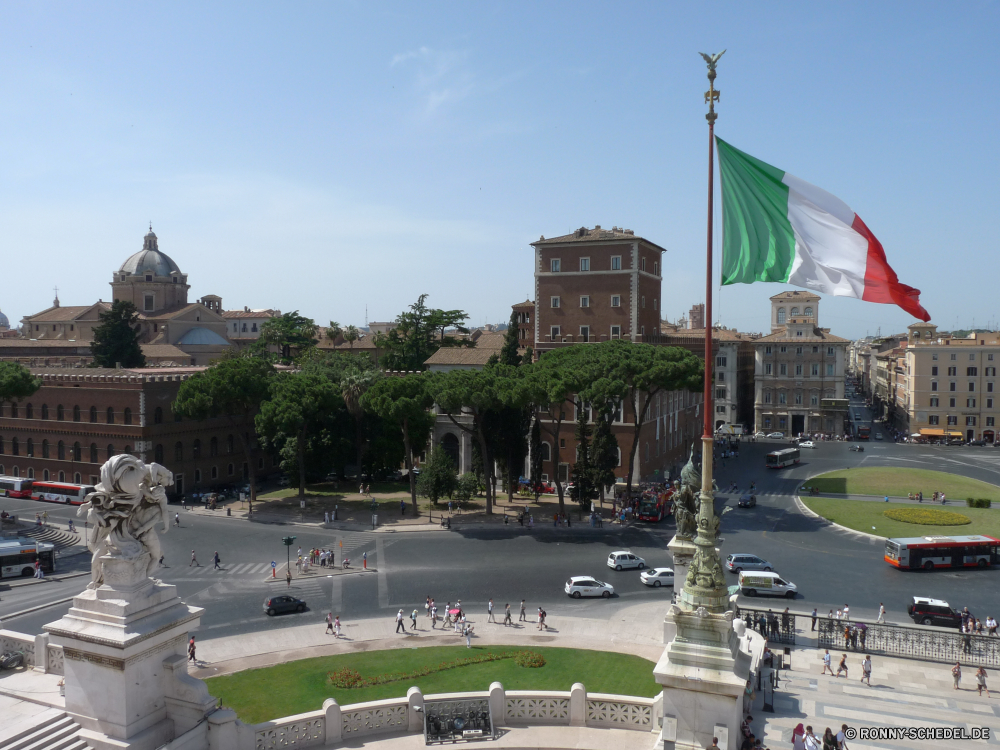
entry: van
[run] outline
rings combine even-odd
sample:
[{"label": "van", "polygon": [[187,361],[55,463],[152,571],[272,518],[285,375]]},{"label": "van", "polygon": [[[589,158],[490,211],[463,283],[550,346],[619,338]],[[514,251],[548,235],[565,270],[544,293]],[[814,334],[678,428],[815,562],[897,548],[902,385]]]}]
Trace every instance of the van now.
[{"label": "van", "polygon": [[759,595],[784,596],[790,599],[795,599],[797,592],[796,584],[785,580],[778,574],[773,572],[760,571],[758,572],[743,572],[739,574],[739,583],[740,591],[743,595],[751,597]]}]

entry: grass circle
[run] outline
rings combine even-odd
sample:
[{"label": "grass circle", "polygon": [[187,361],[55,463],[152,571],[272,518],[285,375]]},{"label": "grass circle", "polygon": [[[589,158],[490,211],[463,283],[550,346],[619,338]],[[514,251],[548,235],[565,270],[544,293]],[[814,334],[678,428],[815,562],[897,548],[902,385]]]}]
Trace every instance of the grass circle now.
[{"label": "grass circle", "polygon": [[882,513],[886,517],[900,522],[923,525],[944,526],[957,526],[971,523],[971,518],[955,512],[936,509],[922,508],[896,508],[886,510]]}]

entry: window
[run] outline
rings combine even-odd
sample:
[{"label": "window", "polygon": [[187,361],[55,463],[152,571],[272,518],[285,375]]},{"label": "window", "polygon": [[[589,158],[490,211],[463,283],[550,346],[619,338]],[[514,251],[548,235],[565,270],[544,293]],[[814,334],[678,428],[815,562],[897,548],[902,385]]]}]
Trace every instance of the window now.
[{"label": "window", "polygon": [[720,405],[716,407],[716,412],[720,414],[725,414],[727,411],[727,407],[724,405]]},{"label": "window", "polygon": [[580,341],[585,342],[589,342],[589,334],[590,326],[580,326]]},{"label": "window", "polygon": [[967,416],[966,419],[966,425],[969,426],[975,426],[976,424],[976,417],[974,416]]},{"label": "window", "polygon": [[987,392],[993,392],[994,388],[994,384],[993,382],[989,382],[985,385],[987,385]]},{"label": "window", "polygon": [[951,415],[947,416],[947,424],[950,425],[957,425],[957,416],[949,416]]},{"label": "window", "polygon": [[127,406],[124,410],[123,420],[125,425],[132,425],[132,410]]},{"label": "window", "polygon": [[645,272],[646,268],[646,257],[645,259],[644,257],[640,259],[640,270]]},{"label": "window", "polygon": [[550,264],[550,268],[551,272],[556,273],[561,271],[561,263],[560,259],[551,259]]},{"label": "window", "polygon": [[[985,367],[984,370],[984,376],[996,376],[996,367]],[[28,405],[29,419],[30,417],[31,404]]]},{"label": "window", "polygon": [[819,376],[819,366],[816,362],[811,365],[811,375],[814,376]]},{"label": "window", "polygon": [[155,306],[154,303],[154,295],[150,294],[146,294],[144,297],[144,311],[153,311]]},{"label": "window", "polygon": [[977,368],[975,367],[967,367],[967,377],[970,377],[977,376]]},{"label": "window", "polygon": [[218,454],[218,438],[213,436],[210,440],[210,456],[215,458]]},{"label": "window", "polygon": [[764,404],[768,404],[772,403],[772,395],[771,391],[765,391],[764,394]]},{"label": "window", "polygon": [[796,392],[795,395],[795,404],[797,405],[801,405],[802,403],[802,395],[800,392]]},{"label": "window", "polygon": [[590,305],[590,296],[580,296],[580,308],[588,308]]},{"label": "window", "polygon": [[106,424],[115,424],[115,413],[113,407],[108,407],[106,414]]},{"label": "window", "polygon": [[234,465],[233,463],[229,463],[227,468],[228,476],[233,476],[234,474]]},{"label": "window", "polygon": [[933,392],[938,390],[938,385],[937,381],[932,381],[931,384],[931,391]]},{"label": "window", "polygon": [[810,405],[814,406],[818,405],[819,400],[818,395],[818,394],[813,393],[810,397]]},{"label": "window", "polygon": [[778,404],[786,404],[787,400],[786,391],[779,391],[778,396]]},{"label": "window", "polygon": [[715,398],[724,400],[726,397],[726,388],[716,388],[715,393]]},{"label": "window", "polygon": [[939,405],[939,398],[937,397],[931,397],[929,402],[929,406],[932,407],[938,407]]},{"label": "window", "polygon": [[645,296],[642,296],[641,299],[641,306],[644,310],[646,306],[646,303]]},{"label": "window", "polygon": [[785,353],[787,352],[787,348],[786,346],[782,346],[779,348],[779,352],[781,353]]},{"label": "window", "polygon": [[19,441],[17,437],[11,438],[11,449],[12,455],[20,455],[19,450]]},{"label": "window", "polygon": [[258,332],[258,329],[257,324],[255,321],[251,326],[251,332]]},{"label": "window", "polygon": [[179,441],[175,443],[174,458],[175,462],[179,462],[183,461],[183,443]]},{"label": "window", "polygon": [[986,426],[995,426],[994,421],[995,417],[986,417]]},{"label": "window", "polygon": [[779,374],[785,376],[783,375],[787,375],[787,364],[783,363],[779,364]]},{"label": "window", "polygon": [[764,420],[764,427],[767,428],[771,428],[771,418],[769,417],[765,417]]},{"label": "window", "polygon": [[986,401],[986,408],[991,409],[993,408],[993,399],[989,397]]},{"label": "window", "polygon": [[654,298],[653,301],[653,309],[656,310],[658,309],[658,302],[656,298]]},{"label": "window", "polygon": [[550,334],[550,338],[554,340],[560,337],[561,333],[560,332],[560,326],[551,326]]},{"label": "window", "polygon": [[975,361],[975,353],[970,353],[969,356],[969,361]]},{"label": "window", "polygon": [[930,425],[938,425],[939,423],[939,416],[937,415],[931,415],[928,420]]},{"label": "window", "polygon": [[30,457],[34,457],[34,442],[32,438],[28,438],[26,442],[26,455]]},{"label": "window", "polygon": [[725,377],[726,373],[721,371],[716,373],[716,380],[719,382],[724,382],[726,378]]},{"label": "window", "polygon": [[790,315],[794,317],[799,315],[799,308],[797,307],[792,307],[790,310]]},{"label": "window", "polygon": [[192,458],[196,460],[201,457],[201,443],[200,439],[194,439],[192,447]]},{"label": "window", "polygon": [[832,364],[827,364],[826,369],[826,375],[828,376],[832,376],[836,373],[834,372],[835,368],[835,365],[831,363]]},{"label": "window", "polygon": [[974,392],[975,390],[975,382],[969,382],[968,385],[968,391],[970,392]]},{"label": "window", "polygon": [[827,348],[827,355],[832,356],[836,353],[834,347],[831,346]]},{"label": "window", "polygon": [[59,471],[58,476],[58,481],[61,482],[65,482],[65,472],[63,471]]},{"label": "window", "polygon": [[786,320],[786,312],[785,308],[778,308],[777,313],[777,324],[781,325],[785,324]]},{"label": "window", "polygon": [[227,436],[227,453],[231,455],[234,451],[234,438],[231,434]]},{"label": "window", "polygon": [[936,353],[932,353],[932,360],[934,361],[938,361],[938,354]]},{"label": "window", "polygon": [[727,367],[727,360],[726,356],[717,356],[716,361],[716,367]]},{"label": "window", "polygon": [[957,354],[953,353],[950,356],[950,360],[952,361],[956,361],[957,359]]},{"label": "window", "polygon": [[590,257],[580,258],[580,272],[586,272],[590,270]]},{"label": "window", "polygon": [[[800,328],[799,330],[796,330],[796,335],[797,337],[801,337],[803,336],[803,332]],[[801,353],[801,347],[799,347],[799,353]]]},{"label": "window", "polygon": [[766,346],[765,349],[765,354],[767,355],[771,355],[772,353],[772,347],[770,346]]},{"label": "window", "polygon": [[621,256],[611,256],[611,270],[621,270]]},{"label": "window", "polygon": [[96,406],[91,406],[89,410],[89,420],[92,424],[97,422],[97,410]]},{"label": "window", "polygon": [[953,408],[956,407],[957,403],[957,399],[955,397],[951,397],[949,400],[949,406]]},{"label": "window", "polygon": [[772,364],[770,363],[765,363],[764,368],[765,366],[765,374],[770,375],[772,374]]},{"label": "window", "polygon": [[49,458],[50,456],[49,443],[47,439],[43,439],[42,444],[42,458]]},{"label": "window", "polygon": [[155,424],[161,424],[163,421],[163,411],[161,407],[156,407],[155,411],[154,409],[153,422]]},{"label": "window", "polygon": [[[91,443],[89,450],[89,458],[90,462],[95,464],[99,462],[99,453],[97,445],[95,443]],[[162,458],[156,462],[162,464]]]},{"label": "window", "polygon": [[991,353],[987,355],[987,360],[989,361],[993,361],[994,359],[994,354]]},{"label": "window", "polygon": [[621,337],[621,327],[617,325],[613,325],[610,330],[612,331],[610,335],[612,339],[617,339]]},{"label": "window", "polygon": [[552,296],[550,299],[550,304],[551,308],[560,308],[560,296]]},{"label": "window", "polygon": [[802,364],[796,364],[795,367],[795,375],[800,377],[803,373],[803,368]]},{"label": "window", "polygon": [[659,265],[657,261],[654,261],[653,266],[653,274],[655,275],[659,275]]},{"label": "window", "polygon": [[164,463],[164,450],[162,444],[157,444],[154,449],[154,462],[160,464]]},{"label": "window", "polygon": [[933,376],[937,376],[938,374],[938,367],[936,366],[932,366],[931,369],[931,375]]},{"label": "window", "polygon": [[49,410],[47,404],[43,404],[41,408],[41,419],[45,420],[49,420]]},{"label": "window", "polygon": [[211,469],[211,478],[213,479],[217,479],[218,477],[218,469],[216,466],[212,466]]},{"label": "window", "polygon": [[27,470],[27,478],[32,479],[35,477],[34,470],[31,466]]},{"label": "window", "polygon": [[57,406],[57,421],[64,421],[64,408],[61,404]]},{"label": "window", "polygon": [[611,295],[611,307],[617,308],[621,306],[621,299],[620,295]]},{"label": "window", "polygon": [[78,462],[82,460],[82,445],[78,442],[74,442],[73,449],[72,460]]},{"label": "window", "polygon": [[26,406],[26,418],[29,419],[33,419],[33,406],[30,402]]},{"label": "window", "polygon": [[66,453],[65,449],[65,445],[63,441],[59,441],[57,445],[57,458],[60,460],[65,460]]},{"label": "window", "polygon": [[12,402],[11,405],[11,417],[13,418],[17,418],[18,416],[18,406],[16,402]]},{"label": "window", "polygon": [[804,310],[804,315],[810,318],[813,314],[813,308],[811,307],[805,307]]},{"label": "window", "polygon": [[199,469],[195,469],[194,474],[194,480],[196,485],[198,485],[201,481],[201,470]]}]

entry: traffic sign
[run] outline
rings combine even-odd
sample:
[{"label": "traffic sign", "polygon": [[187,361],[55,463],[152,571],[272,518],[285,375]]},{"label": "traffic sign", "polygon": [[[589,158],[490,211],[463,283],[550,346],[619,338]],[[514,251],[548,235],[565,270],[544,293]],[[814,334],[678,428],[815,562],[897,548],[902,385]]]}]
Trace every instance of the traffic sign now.
[{"label": "traffic sign", "polygon": [[276,568],[276,562],[274,561],[271,562],[271,567],[274,568]]}]

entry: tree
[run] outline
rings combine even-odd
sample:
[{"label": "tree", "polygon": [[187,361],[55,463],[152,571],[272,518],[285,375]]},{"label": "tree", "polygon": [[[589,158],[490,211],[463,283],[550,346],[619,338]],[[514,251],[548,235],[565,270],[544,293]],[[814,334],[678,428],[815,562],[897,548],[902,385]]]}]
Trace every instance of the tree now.
[{"label": "tree", "polygon": [[[488,428],[487,432],[493,444],[493,450],[505,478],[508,495],[508,503],[512,502],[528,451],[528,432],[531,426],[533,411],[526,390],[523,395],[517,398],[507,400],[507,405],[486,415]],[[528,369],[519,369],[523,359],[518,353],[518,339],[517,314],[512,312],[509,325],[505,334],[503,346],[498,354],[491,358],[490,364],[499,364],[514,368],[518,377],[524,377]]]},{"label": "tree", "polygon": [[353,343],[360,339],[360,331],[355,325],[349,325],[343,332],[344,340],[349,343],[349,348],[353,350]]},{"label": "tree", "polygon": [[41,386],[41,379],[32,375],[28,369],[19,364],[11,362],[0,362],[0,402],[10,400],[25,398],[35,393]]},{"label": "tree", "polygon": [[472,472],[467,472],[458,477],[456,487],[453,494],[454,499],[461,505],[465,504],[478,494],[480,484],[477,476]]},{"label": "tree", "polygon": [[516,312],[512,312],[504,338],[504,342],[498,358],[500,363],[513,366],[519,366],[522,361],[522,357],[518,352],[520,346],[518,321]]},{"label": "tree", "polygon": [[426,361],[438,348],[456,346],[472,346],[473,342],[464,341],[444,333],[451,327],[465,334],[469,330],[461,325],[469,317],[461,310],[444,310],[427,308],[425,301],[428,295],[422,294],[407,312],[401,313],[396,319],[394,327],[387,333],[376,336],[375,344],[386,351],[383,359],[384,369],[399,371],[419,371],[424,369]]},{"label": "tree", "polygon": [[411,499],[415,508],[417,493],[415,477],[413,471],[413,461],[415,454],[422,452],[427,443],[435,418],[427,412],[434,403],[427,386],[430,376],[423,374],[411,374],[400,377],[386,377],[375,382],[362,397],[361,401],[364,408],[384,419],[398,424],[403,436],[405,462],[408,473]]},{"label": "tree", "polygon": [[597,421],[591,448],[591,460],[594,472],[594,480],[603,501],[605,491],[612,488],[616,482],[615,470],[620,462],[620,449],[616,438],[613,433],[611,425],[614,413],[600,412],[597,417]]},{"label": "tree", "polygon": [[541,426],[539,418],[534,418],[532,423],[530,443],[530,480],[536,503],[538,500],[543,464],[542,455]]},{"label": "tree", "polygon": [[633,418],[633,439],[629,454],[628,473],[626,481],[626,497],[630,496],[641,429],[648,418],[650,404],[657,395],[663,392],[681,390],[700,391],[703,383],[704,364],[702,360],[687,350],[677,347],[662,347],[622,340],[614,340],[585,346],[589,361],[586,369],[595,376],[580,393],[580,398],[593,403],[620,403],[627,407],[625,417]]},{"label": "tree", "polygon": [[343,405],[341,396],[330,381],[315,373],[298,372],[294,373],[281,373],[271,379],[270,398],[262,404],[260,411],[255,420],[256,427],[264,442],[282,453],[284,467],[298,466],[299,499],[304,501],[304,489],[306,481],[306,459],[308,450],[317,450],[329,442],[329,431],[324,428],[325,419]]},{"label": "tree", "polygon": [[119,365],[124,368],[139,368],[145,366],[146,361],[139,342],[139,314],[134,304],[123,300],[113,302],[110,310],[99,312],[99,325],[93,329],[93,340],[90,345],[95,367],[114,368]]},{"label": "tree", "polygon": [[436,505],[441,497],[450,496],[455,491],[458,481],[456,470],[451,458],[444,449],[439,446],[432,451],[429,462],[424,464],[417,484],[418,490],[421,496],[427,497]]},{"label": "tree", "polygon": [[339,323],[332,321],[330,321],[326,331],[326,336],[329,340],[334,341],[343,334],[343,330]]},{"label": "tree", "polygon": [[577,443],[577,459],[574,465],[573,477],[575,484],[574,496],[580,505],[582,511],[589,509],[589,504],[597,495],[594,466],[592,462],[591,449],[591,442],[593,430],[588,420],[588,409],[580,402],[577,406],[577,424],[575,432]]},{"label": "tree", "polygon": [[293,358],[292,353],[293,348],[299,355],[315,346],[319,342],[316,338],[317,326],[313,320],[299,315],[297,310],[268,320],[262,325],[260,335],[254,346],[254,350],[259,353],[269,353],[269,347],[274,346],[279,348],[281,361],[286,364],[290,364]]},{"label": "tree", "polygon": [[195,374],[182,383],[172,408],[175,414],[200,421],[220,416],[226,420],[239,442],[248,468],[251,512],[256,498],[256,470],[254,453],[256,446],[255,420],[264,401],[269,398],[271,381],[275,372],[270,362],[259,357],[240,356],[223,360],[203,372]]}]

